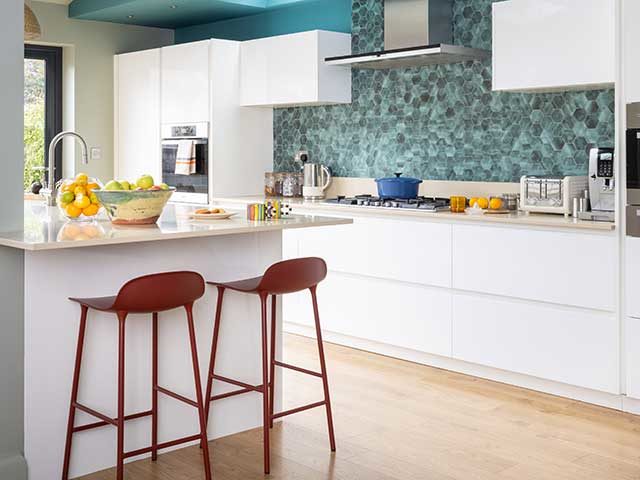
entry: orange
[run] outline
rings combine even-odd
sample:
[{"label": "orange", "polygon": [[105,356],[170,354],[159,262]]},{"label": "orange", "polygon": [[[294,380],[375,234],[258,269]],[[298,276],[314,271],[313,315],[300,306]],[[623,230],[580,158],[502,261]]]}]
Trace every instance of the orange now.
[{"label": "orange", "polygon": [[77,208],[82,209],[83,209],[91,205],[91,202],[89,197],[81,194],[76,196],[76,198],[73,203]]},{"label": "orange", "polygon": [[86,186],[86,191],[87,193],[91,193],[94,189],[98,189],[100,188],[98,184],[94,182],[90,183],[89,182]]},{"label": "orange", "polygon": [[489,200],[486,198],[482,197],[477,199],[477,205],[482,209],[487,209],[489,206]]},{"label": "orange", "polygon": [[65,192],[74,192],[74,191],[77,186],[78,185],[74,182],[69,181],[65,182],[62,188],[62,191]]},{"label": "orange", "polygon": [[86,216],[88,216],[88,217],[97,215],[97,214],[99,210],[99,206],[95,204],[90,204],[90,205],[82,209],[82,213]]},{"label": "orange", "polygon": [[65,209],[66,214],[70,217],[72,218],[76,218],[80,216],[82,212],[83,211],[74,204],[69,204]]},{"label": "orange", "polygon": [[78,185],[87,185],[88,181],[88,175],[84,173],[80,173],[76,176],[75,181]]},{"label": "orange", "polygon": [[73,191],[73,192],[76,196],[81,195],[86,195],[87,191],[86,191],[85,187],[81,186],[77,186]]},{"label": "orange", "polygon": [[503,207],[503,203],[502,199],[493,197],[495,198],[491,198],[489,205],[490,210],[499,210]]}]

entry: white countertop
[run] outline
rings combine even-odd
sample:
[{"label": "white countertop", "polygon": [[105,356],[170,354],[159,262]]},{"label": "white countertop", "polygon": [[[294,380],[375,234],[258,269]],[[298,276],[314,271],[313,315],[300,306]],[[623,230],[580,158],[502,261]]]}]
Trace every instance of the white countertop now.
[{"label": "white countertop", "polygon": [[253,233],[299,228],[348,224],[353,222],[349,219],[324,217],[313,215],[293,215],[279,220],[267,221],[247,221],[244,209],[238,209],[236,215],[227,220],[195,220],[187,218],[187,213],[193,210],[194,206],[188,206],[169,204],[156,225],[144,226],[118,226],[111,224],[102,211],[95,222],[81,222],[69,221],[61,215],[57,207],[48,207],[41,201],[25,201],[24,207],[25,217],[23,231],[0,233],[0,245],[19,249],[35,251],[134,243],[154,241]]},{"label": "white countertop", "polygon": [[[410,218],[426,220],[455,221],[522,226],[594,231],[615,231],[615,223],[586,221],[575,219],[553,214],[527,214],[523,212],[517,212],[506,214],[490,214],[476,215],[452,213],[448,211],[434,212],[412,209],[369,207],[335,204],[331,204],[320,201],[306,201],[300,198],[284,198],[280,201],[291,206],[293,212],[330,214],[337,215],[347,215],[390,218]],[[240,196],[238,197],[222,197],[214,199],[216,204],[227,205],[255,203],[266,201],[264,196]]]}]

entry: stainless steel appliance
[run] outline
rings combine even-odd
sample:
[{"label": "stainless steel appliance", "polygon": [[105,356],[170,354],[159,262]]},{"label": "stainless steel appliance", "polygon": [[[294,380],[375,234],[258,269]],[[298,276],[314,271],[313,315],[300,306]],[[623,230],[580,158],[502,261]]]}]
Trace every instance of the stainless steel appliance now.
[{"label": "stainless steel appliance", "polygon": [[162,124],[162,182],[174,187],[176,191],[172,197],[172,201],[177,202],[203,204],[209,204],[209,196],[212,189],[212,182],[209,158],[209,124],[205,122],[186,124]]},{"label": "stainless steel appliance", "polygon": [[615,198],[616,192],[615,185],[614,148],[605,148],[595,147],[590,150],[589,161],[589,199],[591,211],[580,211],[579,218],[585,220],[611,222],[615,222]]},{"label": "stainless steel appliance", "polygon": [[304,179],[303,184],[303,195],[305,199],[314,200],[323,199],[325,195],[324,192],[327,189],[331,182],[332,178],[330,171],[327,166],[315,163],[305,162],[303,165],[303,175]]},{"label": "stainless steel appliance", "polygon": [[627,106],[626,159],[627,189],[626,188],[627,200],[626,213],[627,235],[635,237],[640,237],[640,103],[632,103]]},{"label": "stainless steel appliance", "polygon": [[419,197],[410,199],[402,198],[384,198],[366,194],[353,197],[338,196],[338,197],[325,200],[325,203],[343,205],[365,207],[400,209],[411,209],[429,212],[445,211],[449,210],[450,203],[450,199],[446,198],[430,197]]},{"label": "stainless steel appliance", "polygon": [[520,209],[526,212],[547,213],[555,213],[569,216],[572,212],[573,199],[580,197],[588,184],[586,176],[522,176],[520,184],[521,189],[520,196]]}]

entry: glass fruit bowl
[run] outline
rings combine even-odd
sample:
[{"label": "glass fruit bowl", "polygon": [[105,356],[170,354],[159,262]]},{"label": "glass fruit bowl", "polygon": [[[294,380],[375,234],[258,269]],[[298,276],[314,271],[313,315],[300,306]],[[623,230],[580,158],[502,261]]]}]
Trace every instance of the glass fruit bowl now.
[{"label": "glass fruit bowl", "polygon": [[148,225],[155,224],[159,218],[165,206],[175,190],[175,188],[168,188],[164,189],[130,190],[106,190],[102,189],[93,191],[104,208],[107,214],[112,223],[118,225]]},{"label": "glass fruit bowl", "polygon": [[102,188],[101,183],[96,179],[81,173],[72,179],[63,179],[57,183],[57,205],[63,215],[68,219],[74,221],[91,221],[95,219],[101,208],[97,197],[93,191]]}]

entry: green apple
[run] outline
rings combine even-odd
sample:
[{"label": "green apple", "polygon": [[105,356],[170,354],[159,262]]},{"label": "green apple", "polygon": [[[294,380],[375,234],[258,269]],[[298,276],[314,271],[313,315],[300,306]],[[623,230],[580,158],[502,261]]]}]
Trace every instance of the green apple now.
[{"label": "green apple", "polygon": [[169,184],[168,186],[166,183],[162,183],[161,185],[160,183],[160,188],[163,190],[170,190]]},{"label": "green apple", "polygon": [[127,181],[121,181],[120,183],[123,188],[123,190],[131,190],[131,184]]},{"label": "green apple", "polygon": [[142,176],[137,180],[136,185],[138,187],[144,189],[148,189],[152,187],[155,183],[153,178],[152,176],[147,174]]},{"label": "green apple", "polygon": [[105,185],[104,190],[123,190],[123,186],[117,181],[116,180],[112,180]]}]

